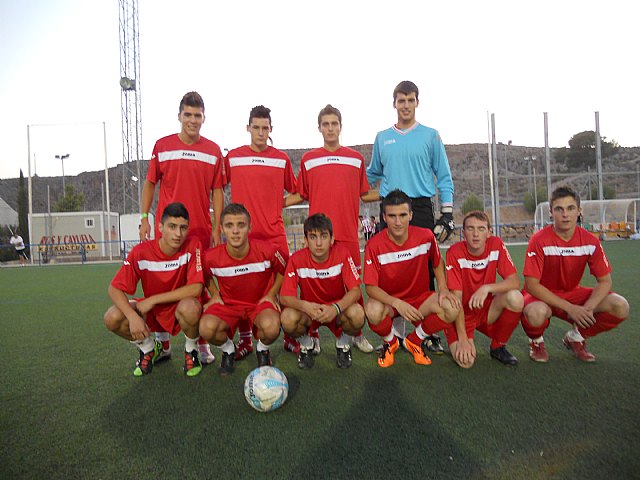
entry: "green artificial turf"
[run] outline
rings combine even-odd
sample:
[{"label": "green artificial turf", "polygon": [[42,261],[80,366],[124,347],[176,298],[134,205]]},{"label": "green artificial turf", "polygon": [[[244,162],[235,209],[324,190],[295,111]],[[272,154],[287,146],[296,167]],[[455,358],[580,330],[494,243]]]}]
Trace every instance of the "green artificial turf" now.
[{"label": "green artificial turf", "polygon": [[[521,361],[517,367],[506,367],[488,358],[489,340],[477,334],[478,359],[471,371],[458,368],[447,355],[433,358],[432,366],[418,367],[407,353],[398,353],[394,367],[384,370],[377,367],[374,354],[365,355],[354,349],[352,369],[342,370],[335,367],[335,350],[328,332],[321,328],[323,351],[312,370],[299,371],[294,355],[283,351],[280,339],[273,351],[274,362],[290,379],[289,399],[280,410],[264,415],[253,411],[243,398],[243,381],[256,364],[255,355],[239,363],[232,377],[220,377],[215,366],[206,368],[200,376],[188,379],[182,374],[182,335],[172,339],[173,360],[157,366],[149,377],[134,378],[132,372],[137,350],[103,328],[102,314],[110,304],[105,290],[118,265],[87,265],[0,269],[2,308],[0,316],[0,478],[105,479],[150,478],[256,478],[465,478],[544,479],[639,478],[640,464],[635,436],[640,426],[637,401],[640,396],[638,326],[640,242],[620,241],[604,243],[613,268],[614,290],[630,300],[631,316],[620,328],[589,340],[589,349],[599,357],[594,365],[579,363],[561,344],[567,324],[555,318],[545,336],[551,359],[547,365],[529,361],[526,337],[518,327],[508,347]],[[522,268],[525,246],[509,247],[517,267]],[[374,345],[380,342],[369,330],[365,333]]]}]

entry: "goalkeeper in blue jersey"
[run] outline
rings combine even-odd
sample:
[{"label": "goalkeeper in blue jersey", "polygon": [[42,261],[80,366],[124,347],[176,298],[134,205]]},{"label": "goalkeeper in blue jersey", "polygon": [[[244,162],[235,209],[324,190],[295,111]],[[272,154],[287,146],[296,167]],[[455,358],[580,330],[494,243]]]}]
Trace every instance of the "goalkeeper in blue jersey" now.
[{"label": "goalkeeper in blue jersey", "polygon": [[[444,241],[451,235],[455,227],[453,219],[453,199],[454,187],[448,160],[443,143],[437,131],[418,123],[415,117],[415,111],[419,104],[419,89],[412,81],[402,81],[395,88],[393,94],[393,105],[397,112],[397,123],[391,127],[378,133],[373,146],[372,158],[366,173],[371,187],[379,181],[379,193],[381,198],[398,188],[411,197],[413,213],[411,225],[431,229],[440,243]],[[425,346],[432,353],[438,354],[443,352],[439,337],[435,335],[426,339]],[[439,193],[441,215],[436,222],[432,198],[436,195],[436,187]],[[386,226],[381,212],[381,229]],[[434,291],[433,274],[430,288]]]}]

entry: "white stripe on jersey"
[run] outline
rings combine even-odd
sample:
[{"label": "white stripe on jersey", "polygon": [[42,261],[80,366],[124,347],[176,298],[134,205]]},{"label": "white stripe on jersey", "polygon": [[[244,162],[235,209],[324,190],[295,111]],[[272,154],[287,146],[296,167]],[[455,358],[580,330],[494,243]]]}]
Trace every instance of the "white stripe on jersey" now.
[{"label": "white stripe on jersey", "polygon": [[151,272],[163,272],[177,270],[182,266],[187,264],[191,257],[191,253],[186,253],[179,256],[178,259],[170,261],[158,261],[142,260],[138,261],[138,267],[142,270],[147,270]]},{"label": "white stripe on jersey", "polygon": [[343,263],[341,263],[330,267],[326,269],[300,268],[296,270],[299,278],[309,278],[322,279],[335,277],[340,276],[342,271]]},{"label": "white stripe on jersey", "polygon": [[544,255],[547,256],[575,256],[575,257],[592,255],[595,251],[596,247],[595,245],[585,245],[583,246],[567,247],[549,246],[543,247]]},{"label": "white stripe on jersey", "polygon": [[431,247],[431,243],[425,243],[404,251],[394,252],[378,255],[378,260],[381,265],[406,261],[417,257],[418,256],[427,254]]},{"label": "white stripe on jersey", "polygon": [[212,275],[219,277],[232,277],[255,273],[262,273],[271,268],[271,264],[269,260],[265,260],[265,261],[230,267],[214,268],[210,268]]},{"label": "white stripe on jersey", "polygon": [[286,167],[286,160],[282,159],[253,156],[247,157],[234,157],[229,160],[230,167],[247,166],[256,166],[273,167],[283,169]]},{"label": "white stripe on jersey", "polygon": [[197,151],[187,150],[175,150],[171,151],[166,151],[158,153],[158,161],[160,162],[176,160],[192,160],[214,165],[217,163],[218,159],[215,155],[212,155]]},{"label": "white stripe on jersey", "polygon": [[333,164],[350,166],[355,167],[359,169],[362,163],[360,159],[355,158],[351,157],[335,156],[325,156],[323,157],[315,158],[304,163],[304,166],[307,171],[319,166],[329,165]]},{"label": "white stripe on jersey", "polygon": [[491,251],[487,257],[483,259],[479,260],[470,260],[462,258],[457,260],[461,269],[469,269],[482,270],[486,269],[490,262],[499,260],[499,251],[495,251]]}]

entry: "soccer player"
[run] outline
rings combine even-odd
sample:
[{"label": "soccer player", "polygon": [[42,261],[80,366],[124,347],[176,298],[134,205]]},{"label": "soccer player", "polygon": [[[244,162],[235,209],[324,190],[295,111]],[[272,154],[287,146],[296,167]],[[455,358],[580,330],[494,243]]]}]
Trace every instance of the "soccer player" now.
[{"label": "soccer player", "polygon": [[212,299],[204,306],[205,311],[200,321],[200,333],[202,337],[220,347],[223,353],[221,361],[220,372],[224,375],[234,372],[235,346],[232,340],[236,327],[241,320],[248,320],[252,326],[255,337],[258,341],[256,351],[259,366],[272,365],[269,347],[277,338],[280,330],[280,314],[276,296],[281,286],[286,264],[283,258],[272,243],[256,239],[250,239],[251,217],[244,205],[231,203],[222,212],[222,230],[226,238],[226,243],[208,250],[204,255],[205,280]]},{"label": "soccer player", "polygon": [[[395,88],[393,94],[393,105],[397,113],[397,123],[391,127],[378,133],[374,142],[371,162],[367,169],[368,182],[371,186],[380,181],[379,194],[383,199],[391,190],[400,189],[411,197],[413,213],[411,225],[432,229],[438,241],[443,242],[448,238],[455,228],[453,217],[453,199],[454,187],[445,148],[438,132],[417,122],[416,117],[416,109],[419,105],[419,89],[412,81],[402,81]],[[430,336],[425,343],[431,353],[440,354],[444,353],[439,336]],[[439,193],[441,205],[441,215],[436,223],[432,199],[436,193],[436,187]],[[384,216],[381,209],[380,218],[384,223]],[[432,274],[430,289],[434,289]]]},{"label": "soccer player", "polygon": [[[526,254],[524,268],[525,285],[522,324],[529,339],[530,350],[529,355],[532,360],[539,362],[547,362],[549,358],[543,339],[543,333],[549,325],[551,316],[561,318],[573,326],[564,336],[563,343],[579,360],[587,362],[595,362],[595,355],[587,351],[585,339],[616,327],[628,317],[629,305],[625,298],[612,292],[611,267],[598,239],[577,224],[581,213],[579,195],[569,187],[564,186],[553,190],[550,200],[550,211],[553,223],[537,232],[530,239]],[[597,283],[594,288],[582,287],[580,282],[587,264]]]},{"label": "soccer player", "polygon": [[[185,356],[184,371],[187,376],[197,376],[202,369],[197,347],[198,329],[201,307],[199,299],[203,286],[200,240],[195,237],[188,237],[189,223],[189,214],[185,206],[179,203],[171,203],[164,208],[158,228],[159,236],[152,240],[142,242],[131,250],[126,260],[109,285],[108,292],[113,304],[104,315],[105,326],[113,333],[134,343],[140,350],[139,359],[133,372],[136,377],[151,373],[154,364],[161,360],[162,345],[151,334],[155,332],[168,332],[175,336],[181,329],[185,337]],[[135,294],[139,280],[142,284],[144,298],[130,300],[127,295]]]},{"label": "soccer player", "polygon": [[[403,339],[404,346],[413,356],[415,363],[428,366],[431,361],[422,345],[427,336],[443,329],[452,322],[462,323],[458,313],[461,307],[459,298],[448,290],[445,279],[445,270],[436,239],[431,230],[409,225],[412,217],[411,200],[403,191],[393,190],[382,200],[383,214],[387,227],[368,241],[365,249],[364,284],[369,298],[364,307],[371,329],[383,338],[384,342],[377,364],[383,368],[392,367],[399,342],[392,330],[392,318],[398,314],[415,325],[415,330]],[[439,292],[429,290],[430,276],[428,266],[428,261],[432,262]],[[457,325],[459,331],[463,326]]]},{"label": "soccer player", "polygon": [[[331,105],[327,105],[318,114],[318,129],[323,136],[324,146],[305,153],[302,157],[298,182],[298,191],[300,198],[309,201],[309,215],[324,213],[332,220],[335,244],[344,246],[349,252],[357,268],[361,271],[361,256],[358,236],[360,199],[366,202],[377,201],[379,197],[377,191],[371,191],[367,180],[364,159],[360,153],[355,150],[340,145],[340,136],[342,124],[341,112]],[[365,353],[373,352],[373,348],[361,331],[357,331],[352,343]],[[320,345],[316,330],[312,328],[311,333],[314,339],[314,353],[320,353]]]},{"label": "soccer player", "polygon": [[25,266],[26,262],[28,258],[24,241],[17,231],[12,233],[10,240],[10,244],[14,246],[19,259],[20,266]]},{"label": "soccer player", "polygon": [[[272,128],[270,109],[261,105],[255,107],[250,111],[247,129],[250,135],[251,143],[228,152],[225,162],[226,181],[231,184],[231,202],[244,205],[250,213],[252,222],[250,237],[270,242],[276,247],[279,253],[286,261],[290,256],[282,212],[284,202],[283,195],[285,190],[290,193],[296,193],[297,183],[290,160],[287,154],[268,144]],[[239,325],[240,339],[236,352],[236,360],[240,360],[253,351],[251,335],[252,326],[244,319]],[[300,349],[297,342],[285,336],[285,349],[296,352]]]},{"label": "soccer player", "polygon": [[[332,223],[328,217],[320,212],[308,217],[303,224],[307,247],[294,253],[288,262],[280,295],[280,303],[286,307],[281,313],[281,321],[284,331],[293,337],[299,337],[301,348],[298,358],[298,367],[303,368],[311,368],[314,362],[313,353],[314,343],[308,334],[310,329],[323,325],[329,328],[336,337],[337,364],[339,368],[349,368],[352,363],[350,347],[351,337],[359,331],[364,324],[364,311],[358,301],[361,297],[359,273],[349,251],[339,244],[335,244]],[[301,291],[298,299],[298,287]]]},{"label": "soccer player", "polygon": [[[140,239],[149,239],[150,227],[148,217],[157,184],[160,182],[157,212],[162,212],[166,205],[175,202],[183,203],[191,215],[189,235],[200,239],[202,247],[206,250],[212,243],[216,245],[220,243],[219,220],[224,201],[223,196],[222,155],[218,145],[199,134],[205,119],[205,107],[202,97],[196,92],[190,92],[184,95],[179,105],[178,119],[181,125],[181,132],[159,139],[154,147],[142,193]],[[201,341],[199,346],[202,363],[211,364],[215,359],[208,344]],[[163,356],[170,356],[169,333],[163,333],[158,336],[163,344]],[[210,206],[213,201],[215,229],[212,229]],[[156,237],[160,233],[156,227]]]},{"label": "soccer player", "polygon": [[[448,249],[446,257],[447,283],[449,290],[461,299],[463,307],[459,314],[464,317],[463,328],[459,333],[453,325],[446,327],[445,332],[452,356],[458,365],[464,368],[471,368],[476,357],[476,348],[474,342],[474,331],[478,330],[491,339],[490,356],[504,364],[517,365],[517,359],[506,348],[506,344],[519,323],[523,305],[523,297],[519,290],[520,284],[517,272],[509,253],[501,239],[491,235],[489,218],[485,212],[473,211],[466,214],[463,221],[463,240],[454,244]],[[497,273],[503,280],[497,281]]]}]

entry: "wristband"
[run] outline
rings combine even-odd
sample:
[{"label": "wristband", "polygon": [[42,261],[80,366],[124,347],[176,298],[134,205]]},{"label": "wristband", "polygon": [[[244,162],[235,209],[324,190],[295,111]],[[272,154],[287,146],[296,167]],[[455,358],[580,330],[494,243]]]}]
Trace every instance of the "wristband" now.
[{"label": "wristband", "polygon": [[335,308],[337,312],[337,316],[340,316],[341,314],[341,310],[338,304],[336,303],[333,304],[333,305]]},{"label": "wristband", "polygon": [[148,213],[141,213],[140,218],[141,219],[149,218],[148,217]]}]

